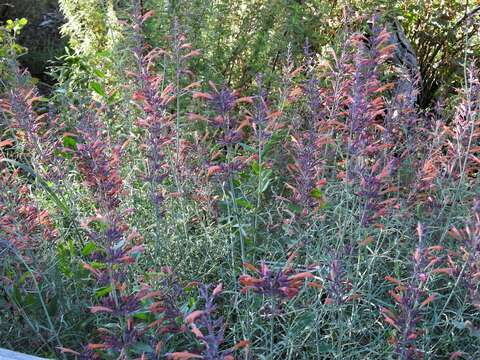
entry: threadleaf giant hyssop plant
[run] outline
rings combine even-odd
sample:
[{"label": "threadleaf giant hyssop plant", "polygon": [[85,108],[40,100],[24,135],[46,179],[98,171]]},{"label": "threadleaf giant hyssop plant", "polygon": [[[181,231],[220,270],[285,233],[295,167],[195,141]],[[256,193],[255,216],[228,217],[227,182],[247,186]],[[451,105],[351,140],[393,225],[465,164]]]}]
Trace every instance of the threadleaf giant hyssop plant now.
[{"label": "threadleaf giant hyssop plant", "polygon": [[[412,48],[387,19],[409,23],[417,8],[395,3],[386,14],[365,11],[366,4],[333,4],[329,1],[290,2],[285,6],[262,0],[218,1],[89,1],[90,9],[77,0],[61,0],[66,20],[65,30],[76,53],[52,69],[59,82],[45,90],[17,62],[10,40],[0,39],[0,67],[7,63],[13,72],[0,85],[0,346],[48,358],[113,360],[206,359],[480,359],[478,310],[480,305],[479,174],[480,143],[479,75],[474,57],[476,40],[472,4],[465,5],[465,16],[470,17],[462,65],[463,86],[456,90],[445,84],[444,96],[427,108],[419,106],[423,72],[413,71],[396,59],[405,45],[413,58],[413,48],[432,47],[427,36]],[[322,34],[300,32],[313,15],[322,20]],[[279,8],[288,18],[276,21]]]}]

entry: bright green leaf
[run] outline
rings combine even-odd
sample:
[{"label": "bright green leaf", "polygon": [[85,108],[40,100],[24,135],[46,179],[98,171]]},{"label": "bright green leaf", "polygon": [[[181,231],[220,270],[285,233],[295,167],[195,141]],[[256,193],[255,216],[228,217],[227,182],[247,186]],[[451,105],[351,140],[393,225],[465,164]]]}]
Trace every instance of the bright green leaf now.
[{"label": "bright green leaf", "polygon": [[103,97],[106,97],[106,94],[102,86],[97,82],[91,82],[90,85],[90,89],[97,93],[99,95]]},{"label": "bright green leaf", "polygon": [[113,289],[111,285],[110,286],[99,288],[101,289],[96,290],[95,295],[97,297],[102,297],[108,295]]},{"label": "bright green leaf", "polygon": [[89,242],[83,247],[82,251],[82,255],[85,256],[87,256],[91,254],[97,247],[95,243],[93,242]]}]

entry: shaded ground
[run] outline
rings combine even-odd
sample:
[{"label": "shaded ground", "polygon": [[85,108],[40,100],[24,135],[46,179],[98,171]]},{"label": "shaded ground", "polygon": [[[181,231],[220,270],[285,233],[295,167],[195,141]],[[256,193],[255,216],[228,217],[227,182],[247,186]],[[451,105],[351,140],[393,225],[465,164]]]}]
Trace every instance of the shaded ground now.
[{"label": "shaded ground", "polygon": [[24,17],[28,19],[28,24],[26,25],[18,39],[20,44],[28,49],[28,53],[24,55],[19,59],[22,65],[28,68],[32,76],[40,80],[40,87],[46,90],[53,83],[53,79],[47,74],[48,68],[57,57],[63,55],[66,41],[60,37],[59,28],[63,19],[61,13],[59,12],[57,0],[7,0],[0,4],[0,22],[4,22],[8,19],[20,18]]}]

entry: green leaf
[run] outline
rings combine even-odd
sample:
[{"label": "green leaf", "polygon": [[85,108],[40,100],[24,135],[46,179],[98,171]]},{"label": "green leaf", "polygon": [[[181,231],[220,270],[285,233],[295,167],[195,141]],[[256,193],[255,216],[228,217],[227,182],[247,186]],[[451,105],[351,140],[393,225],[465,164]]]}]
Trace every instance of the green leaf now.
[{"label": "green leaf", "polygon": [[236,200],[237,205],[248,209],[253,209],[254,207],[254,205],[250,202],[247,200],[243,198],[240,198]]},{"label": "green leaf", "polygon": [[73,276],[73,272],[71,269],[70,259],[74,256],[74,252],[69,246],[72,242],[73,241],[69,241],[67,244],[63,243],[59,244],[57,248],[56,257],[58,261],[58,267],[61,273],[70,278]]},{"label": "green leaf", "polygon": [[96,269],[100,269],[101,270],[106,268],[106,265],[103,263],[97,262],[93,262],[89,264],[93,267],[92,268]]},{"label": "green leaf", "polygon": [[99,95],[103,97],[105,97],[107,96],[102,86],[97,82],[91,82],[89,86],[90,86],[90,89],[97,93]]},{"label": "green leaf", "polygon": [[9,19],[7,19],[6,24],[6,29],[10,31],[13,30],[14,26],[14,24],[13,20]]},{"label": "green leaf", "polygon": [[29,307],[37,307],[37,308],[42,305],[39,304],[38,298],[32,294],[28,294],[23,298],[23,302],[24,306]]},{"label": "green leaf", "polygon": [[106,76],[106,74],[101,71],[97,69],[95,70],[94,71],[94,72],[97,76],[101,78],[105,78]]},{"label": "green leaf", "polygon": [[293,212],[296,213],[298,213],[302,211],[302,208],[299,206],[295,204],[291,203],[287,205],[288,209]]},{"label": "green leaf", "polygon": [[266,180],[268,181],[263,182],[261,187],[260,188],[260,193],[264,193],[268,188],[272,180],[270,179]]},{"label": "green leaf", "polygon": [[278,143],[284,142],[285,136],[286,138],[287,132],[284,130],[280,130],[273,133],[270,139],[265,145],[262,152],[262,158],[267,158],[270,151],[275,148]]},{"label": "green leaf", "polygon": [[113,289],[111,285],[110,286],[99,288],[101,289],[96,290],[95,295],[97,297],[102,297],[108,295]]},{"label": "green leaf", "polygon": [[255,162],[252,162],[251,167],[254,173],[254,174],[258,176],[260,173],[260,167],[257,161],[253,161]]},{"label": "green leaf", "polygon": [[149,320],[150,316],[151,315],[147,312],[138,312],[140,313],[136,313],[132,316],[140,320],[145,320],[145,321]]},{"label": "green leaf", "polygon": [[26,272],[19,278],[18,283],[20,284],[24,284],[26,280],[29,276],[30,274],[27,272]]},{"label": "green leaf", "polygon": [[73,137],[66,135],[63,139],[63,145],[65,148],[69,148],[73,150],[77,150],[77,142]]},{"label": "green leaf", "polygon": [[259,189],[260,193],[264,193],[268,188],[270,184],[272,181],[271,174],[272,176],[272,171],[270,170],[264,170],[261,174],[260,188]]},{"label": "green leaf", "polygon": [[314,188],[311,192],[311,196],[316,199],[321,199],[323,195],[322,191],[320,189],[316,188]]},{"label": "green leaf", "polygon": [[87,256],[91,254],[92,252],[96,250],[97,246],[94,242],[88,242],[83,248],[82,250],[82,254],[83,256]]}]

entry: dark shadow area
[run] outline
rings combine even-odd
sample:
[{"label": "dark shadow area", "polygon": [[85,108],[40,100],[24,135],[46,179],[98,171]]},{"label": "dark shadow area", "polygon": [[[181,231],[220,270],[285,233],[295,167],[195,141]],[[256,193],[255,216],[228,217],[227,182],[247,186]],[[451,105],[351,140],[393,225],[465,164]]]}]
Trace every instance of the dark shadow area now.
[{"label": "dark shadow area", "polygon": [[49,66],[53,65],[58,57],[64,54],[64,49],[66,45],[66,40],[61,37],[59,29],[63,22],[63,18],[60,12],[57,0],[7,0],[4,2],[0,3],[0,22],[4,22],[9,19],[26,18],[29,22],[24,28],[18,38],[18,42],[29,51],[19,58],[21,65],[27,68],[33,77],[39,80],[38,84],[40,91],[47,93],[55,81],[48,73]]}]

